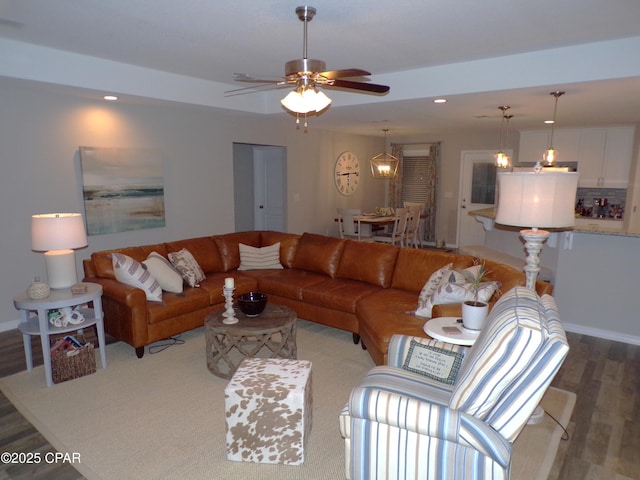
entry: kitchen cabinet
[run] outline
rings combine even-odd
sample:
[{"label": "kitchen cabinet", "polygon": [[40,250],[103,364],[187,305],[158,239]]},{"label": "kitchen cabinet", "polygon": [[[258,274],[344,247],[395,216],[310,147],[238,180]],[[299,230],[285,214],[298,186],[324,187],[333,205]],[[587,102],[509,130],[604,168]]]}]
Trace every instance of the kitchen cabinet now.
[{"label": "kitchen cabinet", "polygon": [[[542,159],[544,154],[549,147],[550,134],[550,130],[521,131],[520,136],[519,156],[516,163],[523,163],[530,164]],[[553,145],[554,149],[558,152],[557,163],[562,164],[569,162],[574,163],[578,161],[578,156],[580,140],[580,129],[556,129],[554,132]]]},{"label": "kitchen cabinet", "polygon": [[[577,129],[556,129],[554,133],[554,147],[558,152],[557,164],[561,165],[576,162],[579,174],[579,187],[598,188],[628,188],[635,130],[635,126],[618,126]],[[523,131],[520,135],[520,151],[518,163],[525,163],[536,162],[548,147],[548,140],[551,130],[538,130],[534,131]]]}]

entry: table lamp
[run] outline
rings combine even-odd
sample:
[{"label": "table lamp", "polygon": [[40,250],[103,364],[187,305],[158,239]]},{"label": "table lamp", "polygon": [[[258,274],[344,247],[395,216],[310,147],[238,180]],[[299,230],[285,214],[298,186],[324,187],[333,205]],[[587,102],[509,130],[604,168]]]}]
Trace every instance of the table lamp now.
[{"label": "table lamp", "polygon": [[578,172],[549,172],[539,168],[538,171],[524,172],[497,172],[498,196],[498,203],[495,222],[500,224],[527,228],[519,231],[525,242],[527,254],[525,269],[527,287],[535,290],[535,284],[539,269],[539,253],[550,232],[541,228],[569,228],[575,225],[575,201],[578,178]]},{"label": "table lamp", "polygon": [[48,282],[50,287],[54,289],[62,289],[69,288],[77,283],[77,276],[74,249],[81,248],[87,246],[87,239],[83,219],[81,213],[53,213],[32,215],[31,234],[32,251],[44,251]]}]

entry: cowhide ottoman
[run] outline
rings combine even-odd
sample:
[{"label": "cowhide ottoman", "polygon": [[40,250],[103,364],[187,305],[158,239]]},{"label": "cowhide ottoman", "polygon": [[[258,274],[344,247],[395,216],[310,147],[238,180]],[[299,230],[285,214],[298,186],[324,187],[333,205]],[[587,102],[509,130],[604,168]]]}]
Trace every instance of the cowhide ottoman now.
[{"label": "cowhide ottoman", "polygon": [[304,449],[308,442],[312,420],[311,362],[302,360],[247,358],[242,362],[225,389],[226,433],[226,442],[227,456],[229,460],[262,463],[297,465],[304,463]]}]

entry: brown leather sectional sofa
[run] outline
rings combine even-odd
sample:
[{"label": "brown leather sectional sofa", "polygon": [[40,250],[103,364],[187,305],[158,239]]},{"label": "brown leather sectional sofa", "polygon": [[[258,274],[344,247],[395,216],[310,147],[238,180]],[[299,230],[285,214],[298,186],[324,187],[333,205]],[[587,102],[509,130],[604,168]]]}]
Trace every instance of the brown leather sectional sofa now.
[{"label": "brown leather sectional sofa", "polygon": [[[143,357],[145,346],[162,339],[202,326],[207,313],[223,308],[222,288],[226,277],[235,277],[236,296],[254,289],[268,294],[270,302],[286,305],[294,309],[300,318],[352,332],[355,340],[361,339],[376,364],[384,364],[391,335],[395,333],[426,336],[422,329],[425,319],[411,314],[416,308],[420,291],[433,272],[449,263],[453,263],[454,268],[465,268],[473,264],[475,258],[434,249],[402,248],[385,244],[362,242],[306,233],[301,235],[270,231],[249,231],[97,252],[83,262],[86,281],[102,284],[104,290],[102,299],[107,333],[133,346],[138,356]],[[148,302],[142,290],[122,284],[115,279],[110,253],[120,252],[142,262],[153,251],[165,256],[186,247],[206,273],[206,280],[197,288],[185,287],[182,296],[164,291],[162,303]],[[237,271],[240,264],[239,243],[257,247],[272,245],[280,241],[280,260],[284,269]],[[502,285],[492,300],[516,285],[525,285],[525,274],[506,265],[485,261],[491,279],[499,281]],[[460,305],[447,305],[434,307],[434,316],[459,315]],[[551,293],[552,285],[538,281],[538,293]]]}]

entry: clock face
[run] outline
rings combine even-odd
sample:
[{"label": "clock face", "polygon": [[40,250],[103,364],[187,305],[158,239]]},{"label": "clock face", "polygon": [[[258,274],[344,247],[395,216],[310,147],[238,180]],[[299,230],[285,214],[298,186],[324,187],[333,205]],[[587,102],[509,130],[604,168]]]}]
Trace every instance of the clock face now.
[{"label": "clock face", "polygon": [[359,182],[360,170],[358,158],[351,152],[348,151],[341,154],[336,161],[334,172],[334,179],[337,190],[343,195],[351,195],[357,189]]}]

